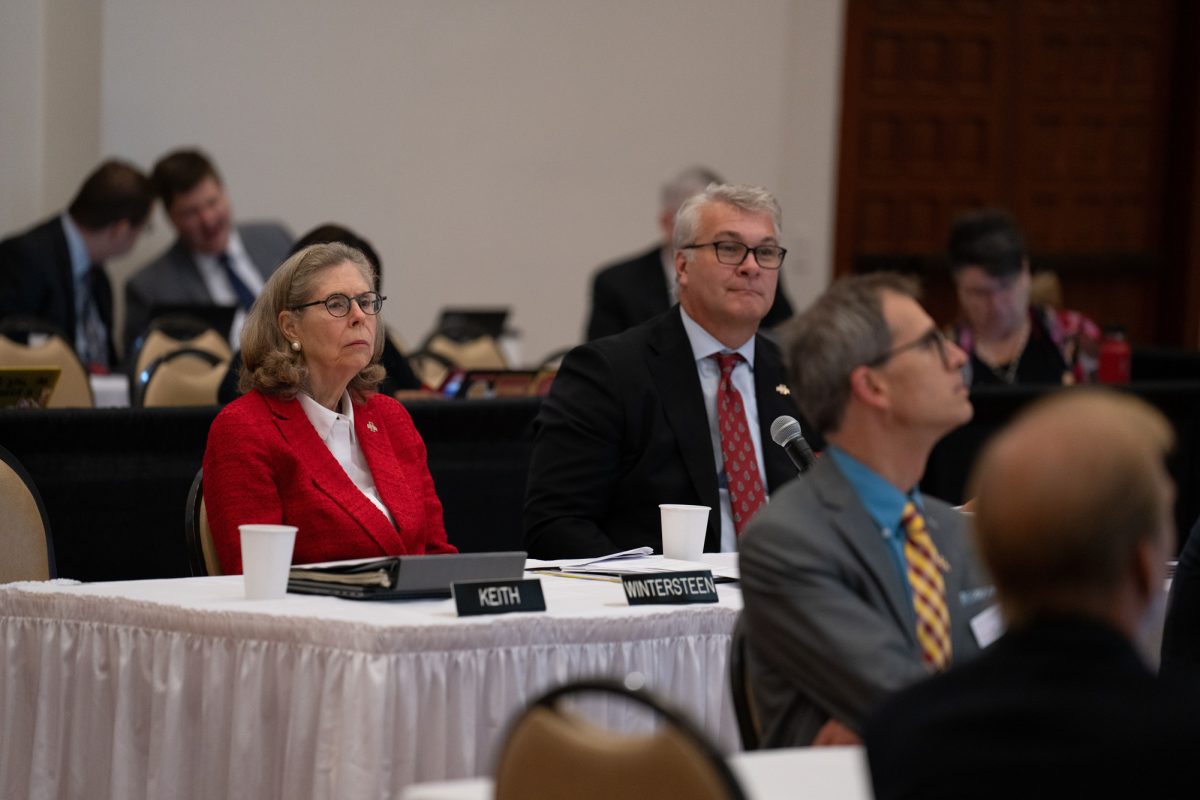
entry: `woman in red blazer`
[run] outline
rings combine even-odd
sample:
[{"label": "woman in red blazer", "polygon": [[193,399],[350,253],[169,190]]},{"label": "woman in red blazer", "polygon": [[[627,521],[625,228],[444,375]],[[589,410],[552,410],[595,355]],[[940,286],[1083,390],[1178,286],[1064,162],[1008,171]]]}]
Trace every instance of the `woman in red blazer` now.
[{"label": "woman in red blazer", "polygon": [[293,563],[389,555],[457,552],[446,540],[441,509],[427,465],[425,447],[402,404],[374,391],[385,371],[378,364],[385,334],[376,317],[385,298],[373,291],[372,269],[360,251],[337,243],[311,246],[293,255],[272,275],[247,317],[241,338],[243,364],[239,387],[245,394],[221,410],[210,430],[203,465],[206,508],[216,550],[224,573],[241,572],[240,523],[280,523],[298,526]]}]

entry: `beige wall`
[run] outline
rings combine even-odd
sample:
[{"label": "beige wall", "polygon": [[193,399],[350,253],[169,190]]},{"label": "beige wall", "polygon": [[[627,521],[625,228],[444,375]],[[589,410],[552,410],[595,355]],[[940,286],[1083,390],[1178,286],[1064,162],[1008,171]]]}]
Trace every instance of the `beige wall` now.
[{"label": "beige wall", "polygon": [[[790,294],[798,306],[827,282],[831,252],[843,0],[752,0],[737,4],[691,0],[496,0],[291,2],[280,0],[145,3],[141,0],[25,0],[0,12],[0,100],[24,113],[1,123],[5,152],[0,199],[19,191],[24,199],[0,201],[0,230],[19,227],[60,206],[85,172],[103,155],[119,155],[147,165],[172,146],[197,143],[213,154],[225,176],[239,218],[280,218],[297,233],[323,221],[346,222],[372,240],[384,259],[388,321],[413,345],[447,304],[511,304],[527,361],[580,339],[593,267],[651,244],[658,184],[692,162],[709,164],[733,180],[760,183],[776,191],[784,204]],[[119,279],[171,241],[163,219],[131,257],[112,266]],[[8,150],[21,156],[11,167]]]}]

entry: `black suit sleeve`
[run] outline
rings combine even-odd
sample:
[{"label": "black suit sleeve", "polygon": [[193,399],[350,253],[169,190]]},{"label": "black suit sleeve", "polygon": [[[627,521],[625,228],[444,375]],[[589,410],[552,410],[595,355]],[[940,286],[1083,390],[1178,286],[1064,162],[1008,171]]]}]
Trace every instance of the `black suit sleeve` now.
[{"label": "black suit sleeve", "polygon": [[1200,518],[1191,531],[1180,555],[1172,581],[1163,633],[1160,670],[1163,677],[1176,678],[1195,684],[1200,676]]},{"label": "black suit sleeve", "polygon": [[773,328],[786,321],[792,317],[794,313],[793,308],[788,299],[784,286],[782,272],[780,272],[774,300],[772,306],[760,325],[764,328]]},{"label": "black suit sleeve", "polygon": [[613,285],[612,274],[603,270],[596,274],[592,286],[591,311],[586,332],[586,337],[588,341],[622,332],[633,324],[622,311],[623,305],[621,298]]},{"label": "black suit sleeve", "polygon": [[621,472],[623,429],[621,405],[616,392],[617,372],[601,350],[586,344],[571,351],[564,360],[535,423],[535,436],[525,504],[525,543],[530,556],[537,558],[563,558],[605,555],[619,549],[600,524],[610,506]]}]

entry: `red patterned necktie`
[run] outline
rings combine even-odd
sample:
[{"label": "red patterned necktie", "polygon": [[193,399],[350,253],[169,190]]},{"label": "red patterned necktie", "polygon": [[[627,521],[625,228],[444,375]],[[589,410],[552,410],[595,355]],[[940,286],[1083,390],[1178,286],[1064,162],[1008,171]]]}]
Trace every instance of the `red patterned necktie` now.
[{"label": "red patterned necktie", "polygon": [[924,518],[917,510],[913,502],[909,501],[904,507],[901,525],[905,532],[904,551],[908,566],[908,575],[917,620],[916,635],[922,651],[923,660],[932,671],[946,670],[951,659],[950,621],[945,599],[945,589],[943,573],[950,569],[929,536]]},{"label": "red patterned necktie", "polygon": [[721,441],[721,448],[735,531],[739,535],[765,501],[766,495],[759,471],[753,441],[750,435],[742,397],[732,382],[731,376],[734,368],[745,359],[738,353],[724,353],[710,356],[718,362],[721,374],[717,394],[718,421]]}]

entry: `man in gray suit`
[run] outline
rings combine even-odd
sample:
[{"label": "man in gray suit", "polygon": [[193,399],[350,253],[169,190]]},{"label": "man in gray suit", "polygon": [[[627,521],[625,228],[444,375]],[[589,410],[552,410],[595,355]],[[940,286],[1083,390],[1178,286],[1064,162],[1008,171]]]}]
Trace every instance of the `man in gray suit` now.
[{"label": "man in gray suit", "polygon": [[229,201],[217,170],[205,154],[197,150],[177,150],[158,160],[151,176],[166,212],[179,237],[171,247],[132,276],[125,288],[125,339],[127,356],[131,356],[135,341],[144,333],[155,307],[185,305],[237,305],[239,310],[233,326],[233,345],[235,350],[243,316],[273,271],[288,256],[293,236],[279,223],[250,223],[234,227]]},{"label": "man in gray suit", "polygon": [[786,349],[791,387],[802,411],[825,436],[828,450],[807,474],[783,487],[751,524],[740,543],[747,678],[760,719],[764,747],[854,743],[870,711],[890,693],[976,653],[981,645],[970,624],[990,603],[991,589],[977,564],[961,514],[943,502],[921,495],[917,487],[931,449],[942,436],[970,419],[973,412],[960,370],[967,358],[940,330],[916,300],[916,285],[899,275],[885,273],[847,278],[835,285],[792,324]]}]

